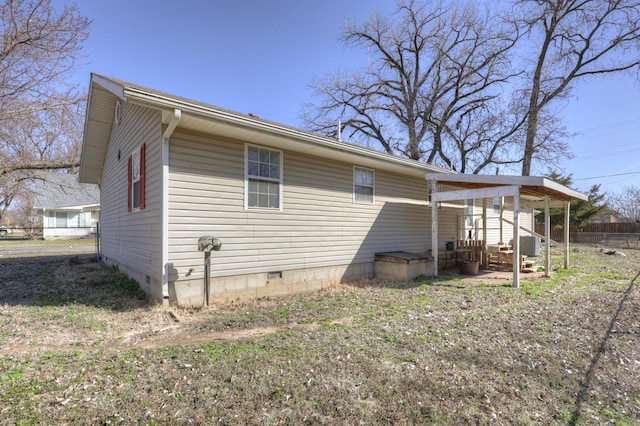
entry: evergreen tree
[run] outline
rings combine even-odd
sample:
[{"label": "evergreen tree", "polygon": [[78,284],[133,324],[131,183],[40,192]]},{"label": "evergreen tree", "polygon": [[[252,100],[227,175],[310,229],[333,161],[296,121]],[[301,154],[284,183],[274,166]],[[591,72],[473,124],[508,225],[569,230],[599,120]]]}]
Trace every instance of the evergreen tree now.
[{"label": "evergreen tree", "polygon": [[[587,201],[572,201],[570,204],[570,224],[578,226],[584,226],[589,223],[592,218],[598,216],[608,209],[605,198],[606,194],[600,192],[600,184],[591,186],[589,192]],[[558,208],[551,208],[550,213],[551,227],[562,226],[564,222],[564,209]],[[546,176],[555,182],[571,188],[572,182],[572,175],[563,176],[555,171],[552,171]]]}]

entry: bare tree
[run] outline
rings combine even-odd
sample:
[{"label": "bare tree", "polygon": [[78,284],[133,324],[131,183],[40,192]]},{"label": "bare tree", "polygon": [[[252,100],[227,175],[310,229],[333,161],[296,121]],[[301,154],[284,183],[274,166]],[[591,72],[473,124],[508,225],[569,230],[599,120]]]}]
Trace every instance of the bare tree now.
[{"label": "bare tree", "polygon": [[25,231],[29,235],[31,236],[35,234],[37,229],[41,227],[40,216],[34,214],[34,194],[30,191],[22,191],[13,206],[10,215],[13,225],[18,227]]},{"label": "bare tree", "polygon": [[376,144],[387,152],[438,164],[461,171],[478,171],[503,159],[498,156],[507,145],[516,143],[515,136],[524,123],[523,117],[512,114],[506,119],[503,113],[502,86],[512,78],[507,53],[518,40],[517,26],[505,27],[495,20],[490,10],[481,10],[475,3],[427,4],[416,0],[400,1],[392,18],[377,13],[362,24],[348,23],[341,39],[348,46],[366,49],[370,58],[366,69],[357,71],[338,71],[310,83],[318,98],[317,104],[308,104],[303,113],[304,124],[312,130],[326,134],[335,134],[339,121],[350,139],[365,145]]},{"label": "bare tree", "polygon": [[518,0],[515,4],[514,14],[516,23],[524,28],[528,35],[529,46],[523,46],[526,58],[532,57],[526,74],[528,81],[524,85],[527,95],[527,125],[521,175],[530,175],[533,159],[542,153],[549,140],[539,136],[546,120],[541,116],[553,100],[569,96],[572,82],[592,76],[623,72],[640,66],[640,0]]},{"label": "bare tree", "polygon": [[81,48],[88,35],[89,20],[81,16],[76,6],[65,6],[59,14],[51,7],[51,0],[3,0],[0,7],[0,216],[4,213],[22,187],[22,183],[30,176],[29,171],[36,169],[70,169],[78,166],[81,129],[82,102],[85,98],[76,85],[69,84],[67,80],[83,59]]},{"label": "bare tree", "polygon": [[[78,165],[79,153],[82,128],[81,123],[82,111],[70,111],[66,108],[34,112],[22,116],[20,121],[10,120],[0,124],[0,192],[0,218],[2,218],[18,195],[26,191],[26,186],[39,170],[65,169],[70,172],[74,172]],[[5,127],[7,123],[14,124],[9,128]]]},{"label": "bare tree", "polygon": [[608,197],[608,204],[613,211],[623,219],[632,222],[640,221],[640,187],[636,186],[624,186],[620,192],[612,194]]}]

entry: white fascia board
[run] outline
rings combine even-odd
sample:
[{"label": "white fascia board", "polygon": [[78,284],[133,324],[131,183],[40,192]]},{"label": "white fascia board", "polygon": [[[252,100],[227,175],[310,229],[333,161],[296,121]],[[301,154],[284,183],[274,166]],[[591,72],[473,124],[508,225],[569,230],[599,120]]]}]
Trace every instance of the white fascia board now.
[{"label": "white fascia board", "polygon": [[512,184],[524,186],[543,186],[545,178],[533,176],[518,176],[496,175],[463,174],[458,173],[452,175],[437,173],[439,174],[425,173],[425,180],[442,180],[450,182],[461,183],[487,184],[490,185],[501,185]]},{"label": "white fascia board", "polygon": [[33,209],[37,210],[52,211],[64,211],[75,212],[77,211],[82,212],[86,211],[99,210],[100,204],[91,204],[87,205],[79,205],[69,206],[51,207],[47,207],[33,206]]},{"label": "white fascia board", "polygon": [[544,180],[544,185],[545,187],[556,191],[561,192],[575,199],[584,201],[588,201],[588,195],[572,189],[558,183],[545,178],[541,178]]},{"label": "white fascia board", "polygon": [[519,194],[520,188],[516,185],[511,185],[509,186],[503,186],[483,188],[458,190],[439,192],[435,192],[431,194],[431,200],[434,202],[470,199],[474,199],[491,198],[499,196],[514,196]]},{"label": "white fascia board", "polygon": [[82,210],[85,211],[90,211],[99,210],[100,208],[100,204],[92,204],[90,205],[86,205],[82,206]]},{"label": "white fascia board", "polygon": [[124,87],[120,84],[102,76],[97,74],[91,73],[91,82],[99,85],[105,89],[113,94],[120,99],[125,100]]}]

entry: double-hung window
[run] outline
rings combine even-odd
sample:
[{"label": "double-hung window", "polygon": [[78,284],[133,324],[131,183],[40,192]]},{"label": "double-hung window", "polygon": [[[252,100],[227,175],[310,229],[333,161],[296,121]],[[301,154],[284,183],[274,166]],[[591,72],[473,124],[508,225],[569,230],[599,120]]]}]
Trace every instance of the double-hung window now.
[{"label": "double-hung window", "polygon": [[146,161],[145,148],[145,144],[143,144],[130,155],[128,161],[128,212],[142,210],[145,208],[145,165]]},{"label": "double-hung window", "polygon": [[374,204],[374,191],[375,175],[373,170],[354,166],[353,203]]},{"label": "double-hung window", "polygon": [[493,212],[495,215],[499,215],[500,214],[501,204],[501,197],[497,196],[498,197],[493,197]]},{"label": "double-hung window", "polygon": [[466,218],[466,223],[467,227],[473,227],[474,225],[474,199],[467,199],[466,202],[465,210]]},{"label": "double-hung window", "polygon": [[48,212],[46,218],[47,219],[44,223],[44,226],[50,228],[69,228],[86,227],[90,226],[90,212]]},{"label": "double-hung window", "polygon": [[247,209],[256,209],[281,210],[282,206],[282,151],[276,150],[250,145],[246,145],[246,162],[245,205]]}]

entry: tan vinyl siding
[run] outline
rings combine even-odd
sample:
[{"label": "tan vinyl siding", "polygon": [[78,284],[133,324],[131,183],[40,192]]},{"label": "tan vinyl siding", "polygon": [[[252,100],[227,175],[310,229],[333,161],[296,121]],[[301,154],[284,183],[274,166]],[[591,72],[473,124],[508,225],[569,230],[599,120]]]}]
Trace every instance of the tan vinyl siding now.
[{"label": "tan vinyl siding", "polygon": [[[457,202],[447,202],[438,212],[438,221],[439,229],[438,227],[439,250],[445,250],[446,242],[451,241],[455,242],[457,240],[458,230],[458,216],[462,210],[459,208],[453,206],[460,204]],[[431,213],[430,209],[428,213]]]},{"label": "tan vinyl siding", "polygon": [[[513,227],[510,223],[504,222],[502,240],[500,236],[500,217],[499,213],[494,213],[492,200],[490,197],[487,201],[487,237],[486,239],[488,244],[496,244],[500,242],[507,244],[513,239]],[[474,201],[474,219],[479,218],[478,227],[478,238],[483,240],[482,209],[482,200],[480,199]],[[520,226],[528,229],[532,229],[533,213],[531,209],[522,209],[520,216]],[[513,223],[513,197],[505,197],[503,218]],[[464,225],[464,214],[459,212],[458,223]],[[521,229],[520,235],[531,235]],[[472,231],[472,238],[475,238],[475,227]]]},{"label": "tan vinyl siding", "polygon": [[197,238],[203,235],[213,234],[222,240],[223,248],[212,256],[213,276],[221,276],[368,262],[372,262],[376,252],[398,250],[425,252],[430,246],[430,211],[426,206],[426,181],[375,170],[375,204],[353,204],[353,164],[330,162],[324,159],[287,151],[283,151],[283,211],[244,210],[244,142],[224,141],[176,133],[170,145],[169,234],[170,261],[177,270],[180,278],[192,266],[200,273],[203,253],[197,253]]},{"label": "tan vinyl siding", "polygon": [[[461,216],[464,216],[465,208],[465,201],[448,201],[446,202],[438,203],[440,207],[438,211],[438,230],[439,248],[441,251],[445,249],[446,242],[450,241],[454,242],[462,237],[462,232],[459,225]],[[454,187],[446,186],[442,186],[439,190],[446,191],[460,189]],[[431,219],[431,209],[429,209],[429,224]]]},{"label": "tan vinyl siding", "polygon": [[[111,138],[106,155],[101,188],[101,252],[109,261],[117,263],[129,271],[144,285],[145,275],[155,280],[162,280],[162,249],[159,243],[162,237],[161,204],[162,191],[161,164],[161,131],[160,112],[123,103],[120,124],[115,123],[111,133]],[[127,211],[128,156],[137,148],[146,142],[146,206],[144,210],[132,212]],[[152,294],[158,293],[159,289],[149,289]]]}]

